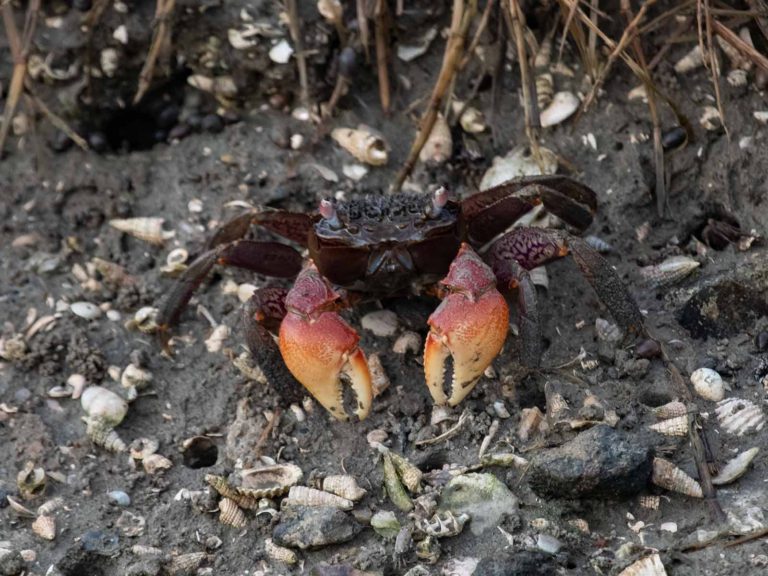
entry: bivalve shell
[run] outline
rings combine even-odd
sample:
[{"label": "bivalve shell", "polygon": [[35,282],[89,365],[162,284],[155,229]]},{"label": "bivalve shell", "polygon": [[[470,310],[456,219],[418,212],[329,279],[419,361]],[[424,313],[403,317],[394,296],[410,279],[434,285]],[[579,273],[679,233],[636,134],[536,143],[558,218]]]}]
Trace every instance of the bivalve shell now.
[{"label": "bivalve shell", "polygon": [[759,448],[755,447],[743,452],[732,459],[720,470],[718,474],[711,479],[713,485],[723,485],[728,484],[738,479],[748,470],[749,466],[759,452]]},{"label": "bivalve shell", "polygon": [[359,486],[355,478],[348,475],[335,475],[324,478],[322,486],[323,490],[354,502],[361,500],[366,495],[367,491]]},{"label": "bivalve shell", "polygon": [[681,493],[692,497],[699,498],[703,497],[702,489],[699,483],[669,461],[661,458],[656,457],[653,462],[652,483],[667,490]]},{"label": "bivalve shell", "polygon": [[693,386],[698,395],[707,400],[718,402],[724,398],[725,388],[722,378],[719,373],[714,370],[707,368],[699,368],[691,374],[690,379]]},{"label": "bivalve shell", "polygon": [[283,494],[289,490],[292,486],[296,485],[303,476],[303,472],[299,466],[292,464],[279,464],[257,468],[245,469],[240,473],[242,482],[242,488],[247,489],[254,494],[258,493],[262,497],[275,497]]},{"label": "bivalve shell", "polygon": [[690,274],[700,266],[699,262],[691,258],[684,256],[673,256],[656,265],[647,266],[640,269],[640,274],[644,281],[650,286],[654,288],[658,288],[670,286],[682,280]]},{"label": "bivalve shell", "polygon": [[287,565],[292,565],[298,563],[298,556],[294,551],[288,548],[280,546],[274,543],[270,537],[265,540],[265,553],[272,559]]},{"label": "bivalve shell", "polygon": [[729,433],[734,435],[741,436],[748,433],[762,430],[765,425],[765,417],[761,408],[748,400],[736,398],[729,398],[719,402],[715,411],[721,427]]},{"label": "bivalve shell", "polygon": [[661,561],[659,554],[653,554],[635,562],[623,570],[618,576],[668,576]]},{"label": "bivalve shell", "polygon": [[247,520],[244,513],[236,503],[235,501],[225,497],[219,503],[219,511],[220,509],[219,521],[224,524],[232,526],[236,528],[244,528],[247,524]]},{"label": "bivalve shell", "polygon": [[33,532],[42,538],[51,541],[55,539],[56,535],[56,525],[54,517],[43,515],[39,515],[31,525]]},{"label": "bivalve shell", "polygon": [[113,219],[109,221],[110,226],[120,231],[152,244],[161,245],[167,240],[172,238],[176,235],[174,231],[167,231],[163,229],[164,218],[154,217],[136,217],[138,218],[120,219]]},{"label": "bivalve shell", "polygon": [[330,493],[304,486],[294,486],[289,489],[288,497],[283,504],[309,506],[332,507],[347,511],[353,509],[354,503],[347,499]]},{"label": "bivalve shell", "polygon": [[577,96],[570,92],[565,91],[556,93],[548,107],[541,112],[540,117],[541,126],[546,127],[553,126],[561,123],[573,115],[579,107],[580,102]]},{"label": "bivalve shell", "polygon": [[386,164],[388,160],[388,154],[386,142],[379,136],[374,134],[369,130],[362,128],[355,129],[347,128],[337,128],[332,131],[331,136],[338,144],[358,160],[371,165],[378,166]]},{"label": "bivalve shell", "polygon": [[662,421],[650,426],[649,429],[661,434],[669,436],[687,436],[689,429],[689,423],[687,414]]}]

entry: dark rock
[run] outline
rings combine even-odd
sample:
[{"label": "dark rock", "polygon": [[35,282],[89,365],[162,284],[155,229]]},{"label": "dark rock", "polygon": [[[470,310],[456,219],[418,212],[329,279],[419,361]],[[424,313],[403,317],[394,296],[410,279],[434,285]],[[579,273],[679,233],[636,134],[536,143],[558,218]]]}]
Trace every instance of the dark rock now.
[{"label": "dark rock", "polygon": [[758,333],[755,339],[755,344],[759,352],[765,352],[768,348],[768,331],[762,331]]},{"label": "dark rock", "polygon": [[219,115],[215,114],[209,114],[204,116],[201,123],[201,129],[207,132],[214,133],[219,133],[223,131],[225,126],[223,119]]},{"label": "dark rock", "polygon": [[482,558],[476,567],[474,574],[485,576],[545,576],[555,573],[555,563],[552,557],[539,551],[520,551],[513,554],[496,554]]},{"label": "dark rock", "polygon": [[56,131],[54,134],[50,143],[51,148],[56,152],[63,152],[67,150],[72,146],[73,142],[64,132],[60,131]]},{"label": "dark rock", "polygon": [[164,129],[171,129],[178,121],[180,113],[180,108],[174,104],[172,104],[163,108],[158,115],[157,122],[158,127]]},{"label": "dark rock", "polygon": [[81,12],[86,12],[90,10],[92,6],[92,0],[72,0],[72,7]]},{"label": "dark rock", "polygon": [[661,348],[659,343],[656,340],[650,339],[645,339],[639,342],[635,349],[635,353],[637,357],[647,359],[657,357],[661,355]]},{"label": "dark rock", "polygon": [[108,141],[105,134],[99,131],[93,131],[88,136],[88,144],[91,149],[97,152],[105,152],[108,148]]},{"label": "dark rock", "polygon": [[80,541],[83,550],[87,552],[102,556],[110,556],[116,553],[119,549],[119,537],[116,531],[91,530],[83,534]]},{"label": "dark rock", "polygon": [[0,576],[18,576],[24,571],[24,561],[19,551],[15,550],[10,550],[0,549]]},{"label": "dark rock", "polygon": [[369,573],[358,570],[353,567],[346,565],[337,565],[321,564],[312,568],[310,572],[310,576],[364,576]]},{"label": "dark rock", "polygon": [[302,549],[315,548],[348,541],[354,537],[363,528],[347,514],[339,509],[328,507],[290,506],[281,511],[280,520],[273,532],[273,538],[276,543],[283,546]]},{"label": "dark rock", "polygon": [[185,138],[192,132],[192,128],[186,123],[177,124],[177,125],[170,129],[168,136],[169,140],[181,140]]},{"label": "dark rock", "polygon": [[600,425],[578,435],[575,439],[559,447],[540,452],[532,459],[528,477],[531,488],[540,496],[558,498],[619,497],[633,495],[645,488],[652,471],[652,455],[649,444],[639,435],[626,435],[604,425]]}]

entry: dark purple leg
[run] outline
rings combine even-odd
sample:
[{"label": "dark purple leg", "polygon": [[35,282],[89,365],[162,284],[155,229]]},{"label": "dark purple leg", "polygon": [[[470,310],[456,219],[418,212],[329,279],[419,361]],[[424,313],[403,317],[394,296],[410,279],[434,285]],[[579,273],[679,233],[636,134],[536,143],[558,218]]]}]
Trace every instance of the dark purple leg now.
[{"label": "dark purple leg", "polygon": [[253,211],[242,213],[221,225],[207,243],[208,250],[244,238],[252,225],[259,225],[275,233],[304,247],[307,246],[309,232],[312,226],[311,217],[307,214],[275,210],[271,211]]},{"label": "dark purple leg", "polygon": [[542,352],[541,345],[542,341],[536,287],[527,270],[513,261],[511,265],[513,277],[508,287],[517,289],[517,315],[520,334],[521,346],[520,358],[523,365],[532,368],[539,368]]},{"label": "dark purple leg", "polygon": [[260,368],[269,382],[285,403],[300,402],[304,394],[304,388],[292,375],[284,362],[277,343],[272,335],[279,330],[279,326],[286,314],[285,299],[288,293],[288,289],[273,287],[259,288],[244,306],[243,323],[246,342],[254,361]]}]

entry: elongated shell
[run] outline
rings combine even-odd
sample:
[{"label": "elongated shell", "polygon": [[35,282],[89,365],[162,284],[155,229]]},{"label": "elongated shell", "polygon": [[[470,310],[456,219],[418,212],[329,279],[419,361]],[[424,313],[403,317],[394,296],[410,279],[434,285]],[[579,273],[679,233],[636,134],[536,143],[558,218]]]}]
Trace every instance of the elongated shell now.
[{"label": "elongated shell", "polygon": [[413,509],[413,503],[410,498],[401,482],[392,459],[390,451],[386,451],[382,454],[384,486],[391,501],[402,511],[407,512]]},{"label": "elongated shell", "polygon": [[283,503],[311,506],[332,507],[347,511],[352,509],[354,505],[352,501],[330,493],[304,486],[293,486],[289,491],[287,500]]},{"label": "elongated shell", "polygon": [[659,288],[673,285],[686,277],[699,267],[701,263],[686,256],[673,256],[656,265],[647,266],[640,269],[640,274],[644,281],[650,286],[654,288]]},{"label": "elongated shell", "polygon": [[207,559],[207,554],[204,552],[195,552],[178,555],[172,558],[166,568],[169,575],[173,576],[192,573],[195,570]]},{"label": "elongated shell", "polygon": [[701,498],[703,497],[702,489],[699,483],[669,461],[661,458],[656,457],[653,462],[652,483],[667,490],[681,493],[692,497]]},{"label": "elongated shell", "polygon": [[38,515],[45,516],[50,515],[57,511],[63,507],[65,503],[64,498],[60,497],[56,497],[49,500],[37,508]]},{"label": "elongated shell", "polygon": [[292,565],[298,563],[298,556],[294,551],[288,548],[280,546],[274,543],[271,538],[267,538],[264,543],[265,545],[265,553],[272,559],[287,565]]},{"label": "elongated shell", "polygon": [[674,70],[679,74],[686,73],[699,67],[704,65],[704,59],[700,45],[697,45],[679,60],[674,64]]},{"label": "elongated shell", "polygon": [[641,507],[652,510],[658,510],[661,500],[660,496],[654,495],[643,495],[639,497],[639,503]]},{"label": "elongated shell", "polygon": [[112,452],[124,452],[127,448],[125,443],[113,428],[104,425],[102,421],[89,418],[84,418],[86,425],[86,433],[93,443],[106,449]]},{"label": "elongated shell", "polygon": [[220,515],[219,516],[219,521],[224,524],[232,526],[236,528],[243,528],[248,524],[244,513],[236,503],[236,502],[228,498],[222,498],[219,504]]},{"label": "elongated shell", "polygon": [[563,122],[571,116],[578,110],[580,103],[579,99],[572,92],[559,92],[554,95],[551,102],[548,107],[541,112],[540,116],[541,126],[546,127],[553,126]]},{"label": "elongated shell", "polygon": [[653,554],[635,562],[622,571],[618,576],[668,576],[661,561],[659,554]]},{"label": "elongated shell", "polygon": [[749,466],[759,452],[759,448],[754,447],[744,452],[743,452],[732,459],[722,468],[716,476],[712,477],[712,485],[724,485],[732,482],[738,479],[748,470]]},{"label": "elongated shell", "polygon": [[337,128],[332,131],[331,136],[339,145],[361,162],[377,166],[386,164],[388,160],[388,155],[386,143],[382,138],[365,129]]},{"label": "elongated shell", "polygon": [[360,487],[354,477],[347,475],[335,475],[324,478],[322,486],[323,490],[331,493],[351,501],[355,502],[363,498],[367,494],[366,490]]},{"label": "elongated shell", "polygon": [[765,417],[760,407],[748,400],[736,398],[728,398],[718,403],[715,413],[722,428],[731,434],[741,436],[748,433],[762,430],[765,425]]},{"label": "elongated shell", "polygon": [[684,415],[662,421],[648,427],[658,433],[670,436],[687,436],[689,429],[688,415]]},{"label": "elongated shell", "polygon": [[441,164],[448,160],[451,156],[453,143],[450,128],[445,118],[442,114],[438,114],[429,136],[426,141],[419,155],[419,160],[424,163],[434,165]]},{"label": "elongated shell", "polygon": [[687,414],[687,408],[685,404],[676,400],[655,408],[653,410],[654,415],[660,420],[664,420],[682,416]]},{"label": "elongated shell", "polygon": [[222,496],[230,499],[237,503],[239,507],[250,510],[254,509],[258,509],[260,499],[266,496],[260,496],[258,491],[253,491],[239,487],[232,486],[225,477],[209,474],[205,476],[205,481],[212,487]]},{"label": "elongated shell", "polygon": [[56,525],[54,517],[44,515],[40,515],[32,524],[32,528],[33,532],[42,538],[51,541],[55,539],[56,535]]},{"label": "elongated shell", "polygon": [[389,452],[391,460],[403,484],[411,493],[415,493],[419,491],[423,474],[419,468],[414,465],[403,456],[391,451]]},{"label": "elongated shell", "polygon": [[110,226],[118,230],[145,241],[153,244],[160,245],[169,239],[174,237],[175,232],[163,230],[164,219],[157,217],[136,217],[138,218],[120,219],[113,219],[109,221]]}]

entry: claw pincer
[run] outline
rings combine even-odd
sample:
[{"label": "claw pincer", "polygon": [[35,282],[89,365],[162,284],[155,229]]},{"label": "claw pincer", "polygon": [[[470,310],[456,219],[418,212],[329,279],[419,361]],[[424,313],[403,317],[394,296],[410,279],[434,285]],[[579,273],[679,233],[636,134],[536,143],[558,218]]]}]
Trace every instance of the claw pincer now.
[{"label": "claw pincer", "polygon": [[[507,303],[496,288],[496,279],[493,272],[467,244],[463,244],[451,265],[448,274],[441,282],[447,293],[442,302],[428,320],[431,329],[425,345],[424,364],[426,381],[434,401],[439,405],[457,405],[468,394],[502,348],[508,331],[509,313]],[[448,370],[449,358],[453,361],[452,377]],[[450,384],[450,397],[446,392],[444,384]]]},{"label": "claw pincer", "polygon": [[358,348],[359,336],[336,312],[340,296],[319,273],[312,263],[303,269],[286,298],[287,313],[280,326],[279,343],[282,356],[290,372],[311,393],[314,398],[338,419],[345,420],[349,417],[344,406],[342,377],[347,380],[355,396],[355,413],[361,420],[368,415],[373,395],[371,379],[364,353]]}]

